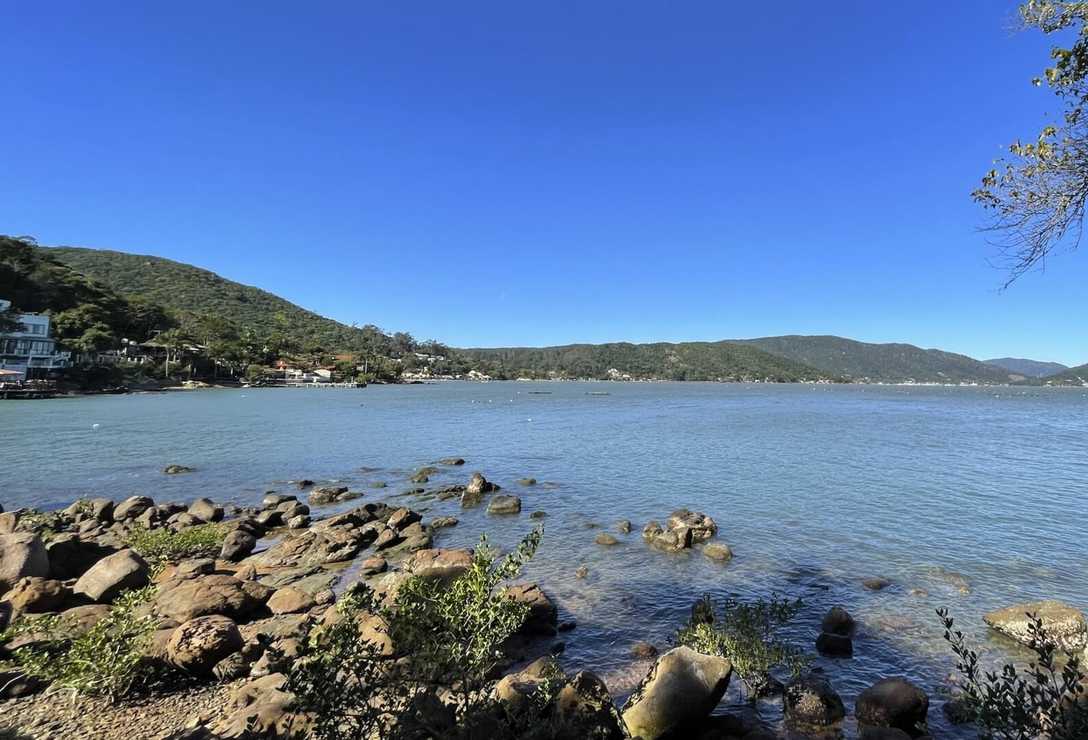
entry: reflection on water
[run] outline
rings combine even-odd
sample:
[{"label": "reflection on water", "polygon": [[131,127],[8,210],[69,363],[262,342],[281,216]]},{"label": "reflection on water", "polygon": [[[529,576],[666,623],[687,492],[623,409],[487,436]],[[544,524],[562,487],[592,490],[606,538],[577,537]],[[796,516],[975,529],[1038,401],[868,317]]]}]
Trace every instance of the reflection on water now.
[{"label": "reflection on water", "polygon": [[[561,636],[566,667],[594,669],[621,698],[637,684],[648,665],[630,656],[631,643],[644,639],[663,649],[699,594],[803,597],[808,605],[791,636],[811,646],[824,610],[844,604],[860,622],[853,660],[816,659],[849,706],[859,691],[884,675],[906,675],[930,689],[939,737],[970,736],[945,725],[936,696],[953,667],[933,609],[945,605],[990,659],[1005,659],[1016,649],[987,635],[979,616],[989,609],[1027,599],[1055,598],[1088,608],[1088,548],[1081,530],[1088,490],[1088,394],[1079,389],[1004,389],[673,384],[609,384],[607,397],[586,395],[600,384],[459,383],[310,393],[272,389],[14,402],[0,404],[0,476],[5,506],[63,507],[76,496],[148,494],[161,501],[205,496],[253,505],[268,488],[286,490],[294,478],[337,481],[373,499],[393,498],[434,515],[455,514],[462,524],[439,534],[440,545],[470,545],[486,531],[499,546],[511,547],[532,525],[529,512],[546,510],[544,544],[526,575],[542,583],[577,629]],[[454,454],[468,460],[464,468],[442,468],[424,488],[463,482],[476,469],[524,499],[522,516],[498,518],[426,495],[398,495],[417,487],[406,480],[418,467]],[[724,566],[693,552],[670,556],[645,547],[640,526],[683,505],[713,515],[736,557]],[[197,468],[190,476],[163,476],[160,469],[170,462]],[[596,526],[613,533],[621,543],[611,548],[595,545]],[[860,581],[877,575],[893,582],[881,592],[866,591]],[[623,518],[635,523],[634,533],[623,535],[614,525]],[[524,476],[542,481],[533,487],[516,484]]]}]

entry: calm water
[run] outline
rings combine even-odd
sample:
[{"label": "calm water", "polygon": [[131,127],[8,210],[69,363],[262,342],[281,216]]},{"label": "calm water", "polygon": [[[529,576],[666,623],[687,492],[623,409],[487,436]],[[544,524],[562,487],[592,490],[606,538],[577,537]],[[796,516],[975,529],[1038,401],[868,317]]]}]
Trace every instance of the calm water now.
[{"label": "calm water", "polygon": [[[548,511],[544,544],[528,575],[543,584],[578,629],[564,636],[567,668],[594,668],[622,697],[648,668],[627,656],[632,641],[643,638],[663,647],[699,593],[750,597],[774,592],[804,598],[809,606],[795,629],[796,638],[811,647],[819,617],[831,604],[844,604],[862,624],[852,661],[817,660],[850,707],[858,691],[883,675],[906,675],[928,687],[935,700],[931,718],[942,737],[969,736],[944,726],[936,694],[952,667],[932,610],[946,604],[994,659],[1015,655],[1014,647],[988,637],[978,617],[986,610],[1029,598],[1058,598],[1088,609],[1088,543],[1084,538],[1088,491],[1088,392],[1078,389],[992,389],[730,385],[706,384],[452,383],[345,390],[232,390],[0,403],[0,488],[3,506],[62,507],[78,496],[102,495],[120,499],[140,492],[161,500],[186,500],[202,495],[249,504],[294,478],[340,481],[383,499],[404,490],[409,472],[442,456],[461,455],[469,464],[434,477],[430,485],[464,481],[474,469],[523,497],[522,516],[498,520],[479,511],[461,513],[456,502],[399,500],[435,515],[453,512],[463,523],[441,535],[439,545],[471,544],[485,530],[500,544],[509,545],[530,529],[529,511]],[[682,505],[712,514],[737,557],[726,566],[710,563],[697,552],[676,557],[649,550],[638,535],[642,525]],[[593,544],[595,523],[611,531],[625,517],[637,527],[610,550]],[[863,590],[859,580],[878,574],[896,585],[878,594]],[[172,478],[159,472],[168,462],[194,466],[198,472]],[[521,489],[516,479],[537,477],[539,486]],[[573,571],[584,563],[591,575],[579,581]],[[962,594],[957,574],[968,581],[971,593]],[[389,484],[383,491],[365,487],[374,480]]]}]

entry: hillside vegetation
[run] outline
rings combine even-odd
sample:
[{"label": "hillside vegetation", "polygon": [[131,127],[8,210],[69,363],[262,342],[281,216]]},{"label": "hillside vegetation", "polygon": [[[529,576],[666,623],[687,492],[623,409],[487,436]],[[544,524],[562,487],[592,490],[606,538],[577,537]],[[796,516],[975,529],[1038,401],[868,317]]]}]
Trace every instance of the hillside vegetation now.
[{"label": "hillside vegetation", "polygon": [[703,380],[762,380],[778,382],[833,380],[834,376],[797,362],[772,355],[757,348],[729,342],[688,342],[643,344],[615,343],[594,345],[582,344],[537,348],[507,348],[462,350],[468,357],[486,365],[492,373],[501,377],[574,377],[607,378],[611,369],[638,379]]},{"label": "hillside vegetation", "polygon": [[1030,378],[1042,378],[1060,373],[1070,369],[1068,366],[1054,362],[1044,362],[1021,358],[1006,357],[987,360],[983,361],[989,365],[999,367],[1014,373]]},{"label": "hillside vegetation", "polygon": [[1084,364],[1054,375],[1039,379],[1036,384],[1053,385],[1084,386],[1088,386],[1088,364]]},{"label": "hillside vegetation", "polygon": [[850,380],[897,383],[904,382],[958,383],[967,382],[992,383],[1007,383],[1011,381],[1009,372],[963,355],[932,349],[924,349],[908,344],[873,344],[832,336],[805,336],[791,335],[744,340],[740,342],[756,347],[772,354],[814,367],[825,373],[842,376]]}]

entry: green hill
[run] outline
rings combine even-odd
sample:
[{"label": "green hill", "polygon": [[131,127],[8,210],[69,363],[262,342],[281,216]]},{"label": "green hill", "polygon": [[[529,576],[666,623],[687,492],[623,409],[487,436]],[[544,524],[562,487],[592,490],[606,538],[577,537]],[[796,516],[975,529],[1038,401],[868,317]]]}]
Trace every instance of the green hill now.
[{"label": "green hill", "polygon": [[987,364],[1002,368],[1010,372],[1030,378],[1043,378],[1063,372],[1071,368],[1060,363],[1036,361],[1030,359],[1005,357],[987,360],[983,361]]},{"label": "green hill", "polygon": [[1088,364],[1072,368],[1060,373],[1039,379],[1040,384],[1049,385],[1088,386]]},{"label": "green hill", "polygon": [[740,341],[775,355],[814,367],[826,373],[841,376],[851,380],[879,382],[972,383],[1007,383],[1018,379],[1002,368],[995,367],[966,356],[933,349],[924,349],[908,344],[873,344],[832,336],[806,336],[793,335],[761,338]]},{"label": "green hill", "polygon": [[158,257],[103,250],[68,247],[41,248],[44,254],[67,265],[76,271],[123,295],[139,296],[163,306],[182,317],[196,313],[221,317],[240,327],[265,335],[281,330],[298,343],[311,342],[338,349],[357,346],[364,337],[363,331],[321,316],[264,290],[236,283],[204,269]]},{"label": "green hill", "polygon": [[615,343],[593,345],[582,344],[537,348],[502,348],[461,350],[465,355],[499,377],[517,378],[521,377],[608,378],[611,370],[640,379],[701,380],[761,380],[779,382],[834,380],[835,376],[794,361],[775,356],[754,347],[728,342],[688,342],[643,344]]}]

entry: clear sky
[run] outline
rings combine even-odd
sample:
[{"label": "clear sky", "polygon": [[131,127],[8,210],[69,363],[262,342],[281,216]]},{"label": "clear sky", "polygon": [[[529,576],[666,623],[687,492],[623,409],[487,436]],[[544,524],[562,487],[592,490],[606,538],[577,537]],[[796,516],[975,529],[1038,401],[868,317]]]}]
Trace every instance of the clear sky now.
[{"label": "clear sky", "polygon": [[175,258],[263,288],[323,314],[465,346],[734,338],[789,333],[836,334],[868,341],[903,341],[985,357],[1013,355],[1075,363],[1088,361],[1085,319],[1088,248],[1060,256],[1004,293],[970,192],[1004,144],[1033,134],[1058,107],[1050,93],[1029,84],[1047,63],[1048,38],[1016,30],[1012,0],[937,2],[422,2],[0,2],[5,62],[0,78],[0,233],[34,235],[40,242],[116,249]]}]

